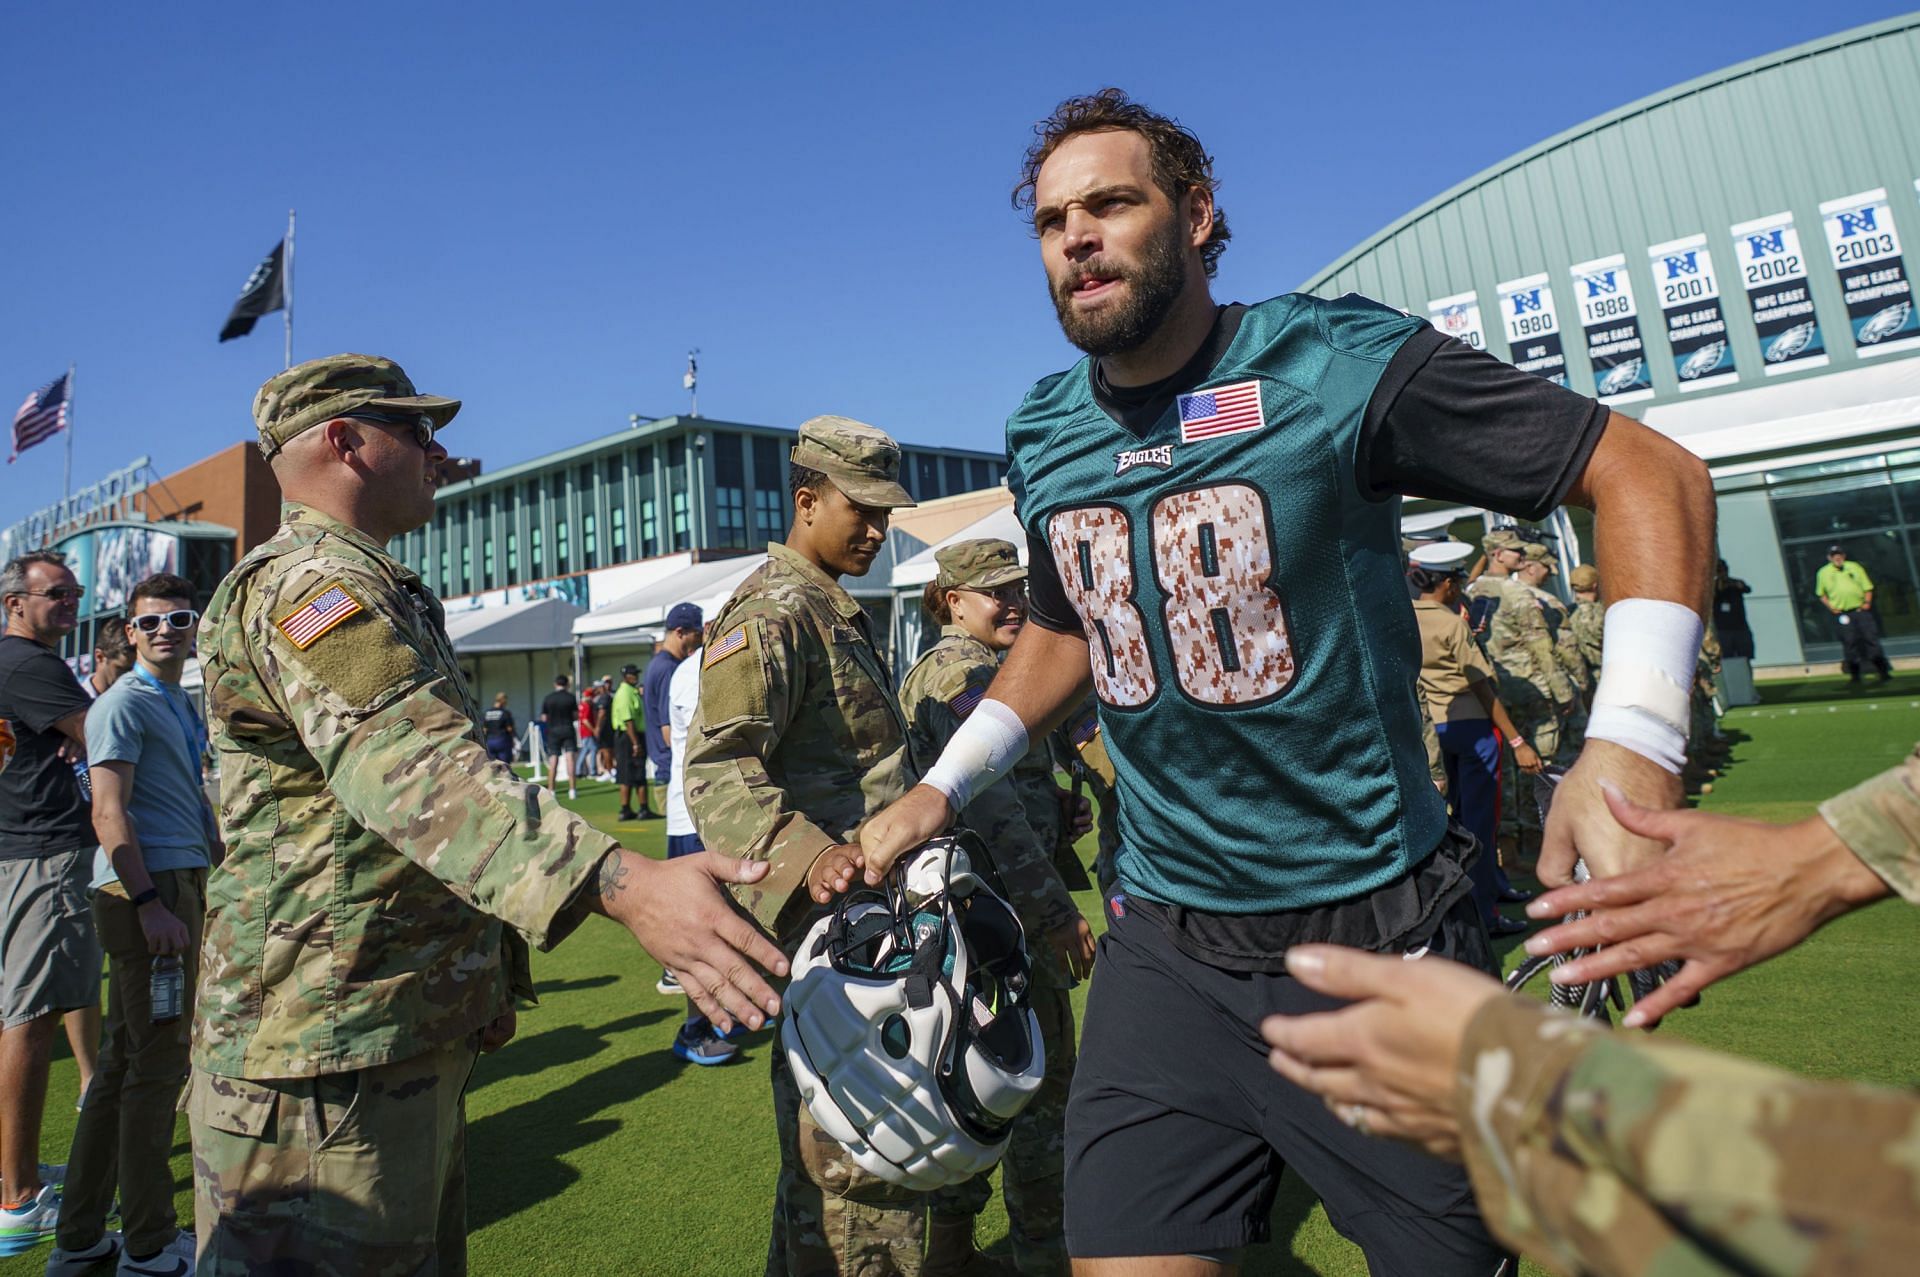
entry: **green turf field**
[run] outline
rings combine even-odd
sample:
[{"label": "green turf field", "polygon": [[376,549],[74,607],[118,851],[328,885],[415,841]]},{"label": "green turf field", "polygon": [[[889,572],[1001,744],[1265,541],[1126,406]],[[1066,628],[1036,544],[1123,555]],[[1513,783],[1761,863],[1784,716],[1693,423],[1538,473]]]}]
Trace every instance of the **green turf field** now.
[{"label": "green turf field", "polygon": [[[659,969],[611,923],[596,918],[560,950],[534,958],[541,1005],[521,1014],[519,1039],[479,1065],[470,1098],[471,1260],[478,1274],[744,1275],[761,1272],[776,1160],[765,1072],[771,1034],[754,1035],[737,1065],[705,1070],[682,1066],[667,1051],[685,1004],[654,992]],[[1799,950],[1709,992],[1704,1006],[1675,1018],[1663,1031],[1821,1076],[1911,1085],[1920,1069],[1920,997],[1905,977],[1920,943],[1920,913],[1890,902],[1839,921]],[[1783,821],[1808,815],[1820,799],[1899,760],[1920,736],[1920,692],[1848,693],[1838,678],[1761,685],[1768,704],[1731,713],[1722,725],[1735,742],[1733,764],[1699,805],[1709,810]],[[1274,1211],[1274,1243],[1249,1254],[1249,1275],[1366,1273],[1358,1252],[1335,1234],[1302,1186],[1289,1180]],[[72,1128],[75,1073],[62,1041],[54,1071],[42,1157],[63,1161]],[[594,785],[583,792],[578,809],[610,831],[615,802],[611,787]],[[617,827],[629,846],[659,856],[664,834],[659,821]],[[191,1221],[185,1122],[176,1149],[182,1219]],[[0,1276],[40,1271],[48,1251],[0,1262]],[[980,1236],[1003,1250],[1004,1216],[985,1217]],[[1097,920],[1096,900],[1088,893],[1081,906]]]}]

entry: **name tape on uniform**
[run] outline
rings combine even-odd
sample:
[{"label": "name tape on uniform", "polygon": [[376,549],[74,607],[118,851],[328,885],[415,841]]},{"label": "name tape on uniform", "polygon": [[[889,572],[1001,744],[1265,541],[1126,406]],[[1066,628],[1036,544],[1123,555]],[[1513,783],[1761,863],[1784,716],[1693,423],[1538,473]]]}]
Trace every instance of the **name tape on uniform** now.
[{"label": "name tape on uniform", "polygon": [[361,603],[350,594],[341,583],[336,582],[304,605],[277,622],[277,627],[297,649],[304,651],[321,637],[340,624],[363,610]]}]

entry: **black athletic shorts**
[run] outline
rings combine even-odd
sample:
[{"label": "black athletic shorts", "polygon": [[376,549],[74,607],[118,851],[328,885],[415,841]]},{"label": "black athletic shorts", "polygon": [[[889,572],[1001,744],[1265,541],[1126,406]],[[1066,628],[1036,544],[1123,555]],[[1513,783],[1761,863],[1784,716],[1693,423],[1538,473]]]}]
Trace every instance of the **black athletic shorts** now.
[{"label": "black athletic shorts", "polygon": [[623,786],[633,787],[645,785],[645,760],[644,747],[634,743],[623,729],[616,735],[614,745],[616,784]]},{"label": "black athletic shorts", "polygon": [[[1171,943],[1161,908],[1129,900],[1116,888],[1107,898],[1108,930],[1099,944],[1067,1115],[1065,1225],[1069,1253],[1077,1258],[1228,1252],[1266,1240],[1280,1174],[1290,1165],[1322,1199],[1335,1229],[1364,1249],[1372,1277],[1493,1277],[1505,1256],[1480,1219],[1465,1170],[1395,1142],[1361,1135],[1336,1119],[1322,1100],[1273,1073],[1258,1025],[1268,1014],[1318,1011],[1338,1005],[1285,975],[1223,970],[1191,958]],[[1462,896],[1426,938],[1426,951],[1491,970],[1491,950],[1471,896]]]}]

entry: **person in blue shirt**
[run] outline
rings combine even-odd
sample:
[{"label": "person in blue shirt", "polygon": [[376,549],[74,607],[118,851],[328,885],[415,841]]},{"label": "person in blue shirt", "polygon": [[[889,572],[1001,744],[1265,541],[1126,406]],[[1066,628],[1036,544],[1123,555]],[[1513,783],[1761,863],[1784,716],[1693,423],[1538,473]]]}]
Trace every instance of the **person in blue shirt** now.
[{"label": "person in blue shirt", "polygon": [[702,610],[690,601],[674,604],[666,615],[662,640],[649,662],[642,680],[644,736],[647,757],[664,788],[669,784],[673,754],[681,745],[671,739],[670,714],[670,684],[674,671],[686,656],[700,647],[703,630]]},{"label": "person in blue shirt", "polygon": [[[193,1268],[195,1234],[179,1229],[174,1207],[172,1152],[176,1104],[189,1069],[189,1035],[208,872],[219,845],[216,821],[202,784],[207,737],[202,717],[180,681],[200,624],[191,583],[177,575],[154,574],[134,586],[126,626],[138,658],[132,670],[99,697],[87,718],[87,754],[94,797],[93,823],[110,868],[96,882],[92,917],[107,957],[111,987],[99,1066],[75,1131],[49,1273],[82,1272],[122,1251],[123,1240],[105,1226],[118,1193],[126,1253],[117,1271],[142,1277],[186,1277]],[[168,1009],[154,1006],[151,993],[162,967],[179,969],[180,1005]]]},{"label": "person in blue shirt", "polygon": [[1111,89],[1063,103],[1037,128],[1020,184],[1062,331],[1088,358],[1037,383],[1009,419],[1010,487],[1029,542],[1030,619],[987,692],[916,788],[863,826],[859,847],[812,873],[822,895],[882,876],[1053,730],[1091,689],[1118,786],[1120,839],[1067,1116],[1065,1230],[1076,1273],[1207,1277],[1237,1267],[1241,1248],[1266,1238],[1279,1175],[1290,1164],[1323,1199],[1333,1226],[1359,1245],[1376,1276],[1488,1277],[1504,1260],[1458,1167],[1376,1140],[1267,1067],[1262,1017],[1324,1009],[1329,1001],[1286,974],[1285,951],[1312,940],[1494,967],[1466,870],[1483,849],[1448,819],[1426,765],[1416,687],[1421,647],[1402,570],[1398,497],[1415,493],[1538,520],[1564,501],[1590,507],[1609,588],[1608,661],[1585,751],[1560,788],[1540,861],[1543,880],[1566,881],[1579,854],[1597,877],[1623,872],[1659,853],[1611,821],[1602,782],[1659,808],[1680,802],[1688,684],[1701,635],[1713,536],[1712,486],[1702,462],[1655,432],[1366,298],[1284,295],[1249,305],[1216,303],[1209,282],[1229,239],[1210,156],[1192,131]]}]

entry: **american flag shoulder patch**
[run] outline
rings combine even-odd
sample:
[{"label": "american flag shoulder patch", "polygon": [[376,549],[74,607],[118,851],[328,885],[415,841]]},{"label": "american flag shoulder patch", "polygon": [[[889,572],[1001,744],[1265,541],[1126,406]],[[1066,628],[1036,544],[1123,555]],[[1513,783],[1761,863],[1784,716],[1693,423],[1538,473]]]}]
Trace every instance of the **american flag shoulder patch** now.
[{"label": "american flag shoulder patch", "polygon": [[709,668],[730,656],[744,649],[748,645],[745,624],[736,627],[720,638],[708,644],[703,662],[702,669]]},{"label": "american flag shoulder patch", "polygon": [[969,686],[948,699],[948,705],[959,718],[965,719],[984,697],[985,686],[976,684]]},{"label": "american flag shoulder patch", "polygon": [[364,610],[362,604],[348,592],[342,583],[335,582],[304,605],[277,622],[277,627],[297,649],[304,651],[321,637],[346,620]]},{"label": "american flag shoulder patch", "polygon": [[1259,430],[1265,426],[1261,397],[1261,385],[1256,380],[1179,395],[1177,407],[1183,444],[1227,435]]}]

